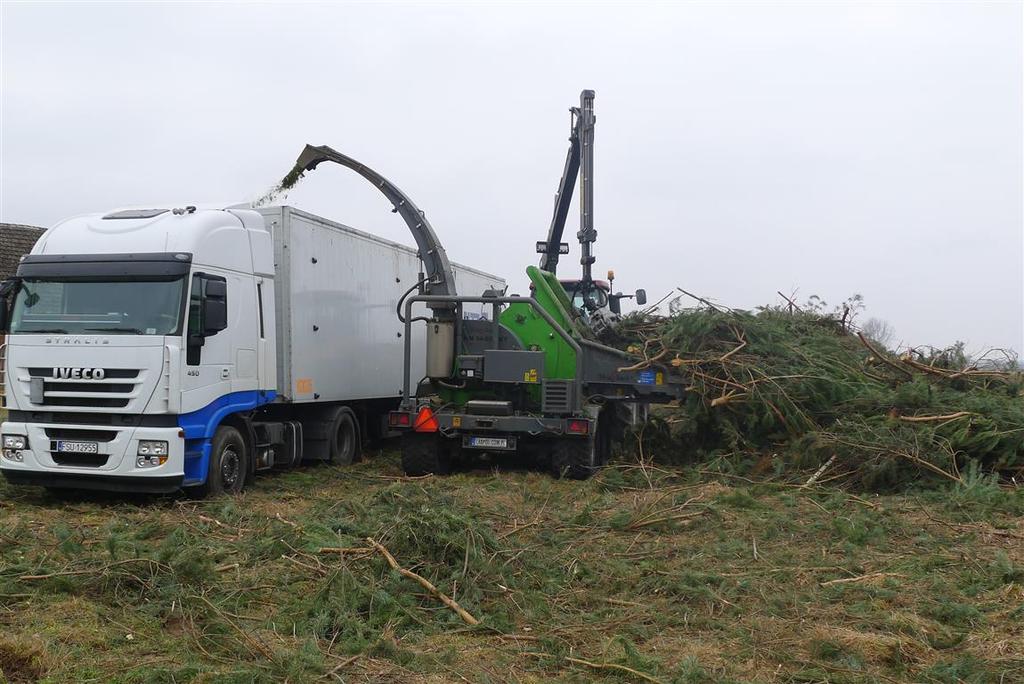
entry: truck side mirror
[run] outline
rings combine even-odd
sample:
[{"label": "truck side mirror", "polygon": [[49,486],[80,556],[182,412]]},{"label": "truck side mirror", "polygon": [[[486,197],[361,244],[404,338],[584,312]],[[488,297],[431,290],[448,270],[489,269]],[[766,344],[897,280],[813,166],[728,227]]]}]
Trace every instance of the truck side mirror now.
[{"label": "truck side mirror", "polygon": [[216,276],[205,276],[206,283],[205,286],[204,296],[215,299],[226,300],[227,291],[226,280]]},{"label": "truck side mirror", "polygon": [[205,338],[214,335],[227,327],[227,287],[225,278],[196,272],[193,276],[192,290],[189,304],[186,365],[192,366],[199,365],[201,360],[201,350],[205,343]]},{"label": "truck side mirror", "polygon": [[210,336],[214,335],[227,327],[227,309],[225,300],[206,299],[203,304],[203,336]]},{"label": "truck side mirror", "polygon": [[635,293],[635,300],[637,305],[642,306],[646,304],[647,300],[646,291],[643,289],[638,289]]},{"label": "truck side mirror", "polygon": [[621,315],[621,295],[609,295],[609,300],[608,305],[611,312],[617,315]]},{"label": "truck side mirror", "polygon": [[202,336],[210,336],[214,335],[227,327],[227,291],[226,280],[208,276],[206,282],[202,305]]}]

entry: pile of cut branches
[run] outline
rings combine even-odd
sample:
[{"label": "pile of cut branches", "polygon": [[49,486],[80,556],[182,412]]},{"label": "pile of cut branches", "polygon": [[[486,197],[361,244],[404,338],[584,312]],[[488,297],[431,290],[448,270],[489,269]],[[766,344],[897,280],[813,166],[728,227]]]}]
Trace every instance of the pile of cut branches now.
[{"label": "pile of cut branches", "polygon": [[784,474],[800,471],[813,472],[813,481],[839,480],[868,489],[893,488],[925,477],[956,481],[989,474],[1020,481],[1024,470],[1024,383],[1020,372],[968,361],[960,346],[945,350],[909,350],[897,356],[853,329],[847,319],[773,306],[753,312],[725,310],[704,302],[701,309],[677,309],[668,317],[637,313],[623,319],[617,331],[621,345],[644,359],[636,367],[657,366],[683,379],[690,393],[682,403],[660,410],[640,436],[641,455],[663,462],[708,461],[724,468]]}]

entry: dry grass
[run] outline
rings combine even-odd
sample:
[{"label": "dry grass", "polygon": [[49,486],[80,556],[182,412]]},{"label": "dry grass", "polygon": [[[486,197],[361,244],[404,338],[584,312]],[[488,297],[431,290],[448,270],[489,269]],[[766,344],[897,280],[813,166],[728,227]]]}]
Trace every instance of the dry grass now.
[{"label": "dry grass", "polygon": [[[346,469],[314,468],[261,478],[243,497],[218,500],[88,498],[62,502],[38,490],[0,488],[0,668],[8,681],[229,682],[313,680],[443,682],[567,681],[753,682],[1024,682],[1024,495],[988,486],[866,498],[831,489],[709,479],[694,469],[646,469],[621,465],[586,483],[554,481],[540,472],[472,470],[444,478],[402,479],[394,455],[384,454]],[[319,553],[321,547],[365,547],[367,536],[383,544],[401,565],[428,580],[483,623],[472,627],[418,583],[393,571],[379,553]]]}]

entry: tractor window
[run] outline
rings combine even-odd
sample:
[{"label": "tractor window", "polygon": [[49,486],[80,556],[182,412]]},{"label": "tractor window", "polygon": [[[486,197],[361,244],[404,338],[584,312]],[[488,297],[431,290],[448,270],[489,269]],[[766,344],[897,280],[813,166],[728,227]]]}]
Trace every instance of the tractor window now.
[{"label": "tractor window", "polygon": [[571,298],[573,307],[582,313],[608,307],[609,300],[607,291],[595,282],[586,283],[576,282],[564,283],[565,290]]}]

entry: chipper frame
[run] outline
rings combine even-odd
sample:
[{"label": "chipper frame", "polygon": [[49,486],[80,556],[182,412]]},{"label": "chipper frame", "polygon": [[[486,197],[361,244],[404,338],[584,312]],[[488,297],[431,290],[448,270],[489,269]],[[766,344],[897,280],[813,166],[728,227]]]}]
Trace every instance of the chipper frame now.
[{"label": "chipper frame", "polygon": [[[532,296],[510,296],[495,290],[474,296],[458,294],[446,253],[425,216],[398,187],[365,165],[328,147],[306,146],[295,166],[305,172],[328,160],[349,167],[374,184],[391,202],[414,236],[425,271],[414,295],[411,290],[399,305],[404,331],[404,386],[400,409],[389,413],[389,427],[402,432],[402,462],[407,474],[443,473],[461,452],[517,453],[547,462],[556,476],[585,478],[606,461],[637,408],[682,398],[682,386],[671,380],[666,368],[650,361],[637,362],[626,353],[601,344],[552,271],[563,248],[559,240],[579,168],[581,228],[577,235],[582,249],[583,282],[590,282],[594,243],[592,178],[593,160],[593,90],[581,93],[581,107],[573,109],[573,134],[548,240],[537,245],[551,271],[527,267]],[[412,378],[412,325],[423,321],[427,327],[426,378]],[[465,320],[462,307],[470,302],[491,305],[491,320]],[[429,310],[429,316],[413,316],[413,306],[419,303]]]},{"label": "chipper frame", "polygon": [[[399,410],[389,414],[390,427],[403,430],[402,465],[408,474],[444,473],[461,452],[515,453],[550,465],[553,475],[585,479],[608,460],[613,443],[622,438],[632,407],[668,402],[682,397],[682,386],[670,380],[665,368],[644,362],[638,364],[625,353],[592,340],[573,312],[569,297],[553,275],[532,266],[526,270],[532,284],[532,297],[508,296],[493,292],[478,296],[415,295],[405,301],[405,398]],[[427,377],[414,392],[410,384],[412,306],[419,301],[429,305],[445,302],[455,305],[455,356],[444,377]],[[463,320],[461,310],[465,303],[491,304],[492,320]],[[438,345],[437,322],[428,321],[428,376],[431,363],[431,344]]]}]

